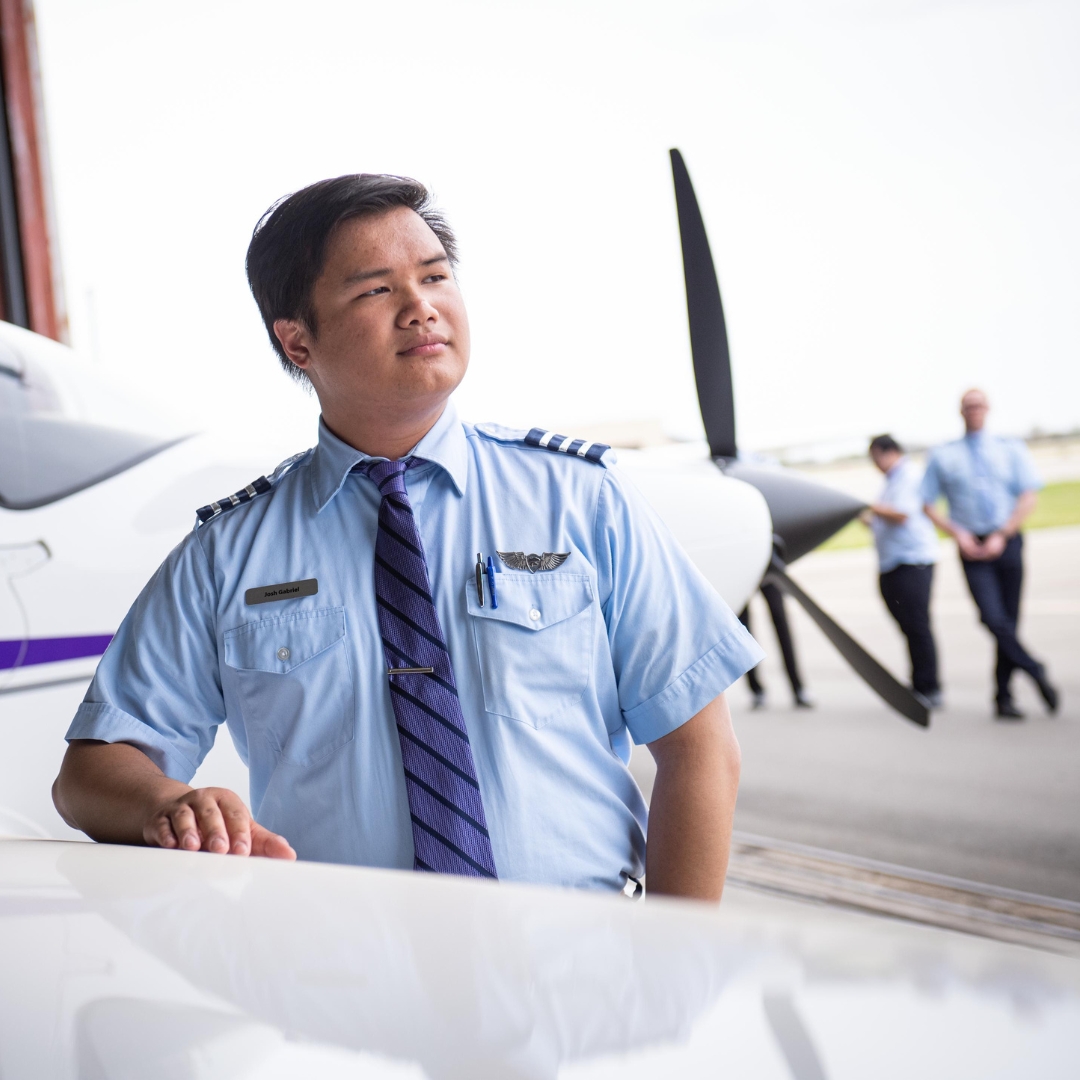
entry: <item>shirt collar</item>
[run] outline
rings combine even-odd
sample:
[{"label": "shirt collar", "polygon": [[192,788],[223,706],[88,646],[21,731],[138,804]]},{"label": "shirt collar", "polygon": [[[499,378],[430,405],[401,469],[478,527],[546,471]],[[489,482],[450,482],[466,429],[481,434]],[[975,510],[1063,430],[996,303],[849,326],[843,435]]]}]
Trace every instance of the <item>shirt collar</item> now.
[{"label": "shirt collar", "polygon": [[[453,403],[448,401],[440,418],[415,447],[404,456],[416,456],[441,467],[449,476],[459,496],[465,494],[468,470],[468,452],[466,436]],[[335,436],[320,417],[319,426],[319,439],[311,472],[313,493],[318,512],[322,510],[340,490],[349,472],[358,464],[373,459]]]}]

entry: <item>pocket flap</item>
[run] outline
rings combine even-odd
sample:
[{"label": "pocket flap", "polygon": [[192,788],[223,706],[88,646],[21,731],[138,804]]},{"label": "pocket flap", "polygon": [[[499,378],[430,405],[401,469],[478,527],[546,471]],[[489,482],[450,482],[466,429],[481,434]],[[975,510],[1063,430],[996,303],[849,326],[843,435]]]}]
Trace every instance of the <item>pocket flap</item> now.
[{"label": "pocket flap", "polygon": [[327,649],[345,636],[345,609],[339,608],[294,613],[265,619],[226,631],[224,635],[225,663],[232,668],[263,671],[284,674]]},{"label": "pocket flap", "polygon": [[470,579],[466,587],[468,612],[474,616],[511,623],[533,630],[541,630],[579,614],[591,605],[593,598],[592,580],[586,575],[549,572],[531,574],[523,573],[496,573],[497,607],[493,608],[485,576],[485,606],[481,607],[477,600],[475,578]]}]

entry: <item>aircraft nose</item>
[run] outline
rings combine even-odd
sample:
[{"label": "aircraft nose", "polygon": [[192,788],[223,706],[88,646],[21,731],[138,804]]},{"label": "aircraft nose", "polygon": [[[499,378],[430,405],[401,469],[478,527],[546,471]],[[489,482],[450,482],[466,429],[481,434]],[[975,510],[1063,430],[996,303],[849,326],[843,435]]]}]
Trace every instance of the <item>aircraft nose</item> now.
[{"label": "aircraft nose", "polygon": [[772,517],[774,533],[783,541],[782,559],[789,564],[812,550],[834,534],[863,510],[866,504],[847,494],[805,478],[786,469],[733,461],[723,466],[725,474],[756,487],[765,499]]}]

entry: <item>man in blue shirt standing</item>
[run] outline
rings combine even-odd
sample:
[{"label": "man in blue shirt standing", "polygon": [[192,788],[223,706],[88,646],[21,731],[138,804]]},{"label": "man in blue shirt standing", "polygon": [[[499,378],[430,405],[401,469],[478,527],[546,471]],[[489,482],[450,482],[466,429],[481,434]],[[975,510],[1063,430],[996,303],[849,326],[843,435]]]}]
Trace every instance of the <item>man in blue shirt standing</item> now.
[{"label": "man in blue shirt standing", "polygon": [[[977,388],[963,394],[960,411],[965,424],[965,437],[932,450],[923,479],[922,494],[927,516],[956,539],[967,581],[983,622],[997,640],[996,713],[1000,719],[1018,720],[1024,717],[1012,698],[1010,682],[1016,668],[1026,671],[1035,682],[1051,713],[1058,708],[1058,692],[1049,680],[1044,665],[1031,656],[1018,640],[1017,633],[1023,574],[1021,525],[1035,508],[1040,483],[1023,442],[988,434],[984,429],[989,406],[986,395]],[[940,496],[947,500],[948,512],[943,514],[935,505]]]},{"label": "man in blue shirt standing", "polygon": [[[718,899],[726,868],[740,757],[722,691],[761,659],[761,650],[613,463],[608,447],[543,431],[462,424],[448,399],[466,373],[470,328],[454,272],[456,240],[422,184],[395,176],[355,175],[319,182],[282,200],[260,220],[248,251],[248,278],[271,342],[287,372],[314,387],[322,409],[317,445],[232,495],[199,510],[196,528],[170,555],[133,606],[107,652],[68,732],[69,747],[53,796],[64,819],[99,840],[243,855],[254,854],[633,892],[646,869],[650,892]],[[236,793],[188,784],[223,723],[250,769],[251,812]],[[517,322],[522,335],[546,335],[543,309],[555,293],[530,271],[524,232]],[[627,767],[633,741],[651,747],[658,772],[649,811]]]},{"label": "man in blue shirt standing", "polygon": [[931,627],[929,608],[934,569],[938,553],[938,541],[933,525],[922,509],[921,475],[916,465],[907,458],[899,444],[889,435],[879,435],[870,442],[869,453],[876,466],[886,477],[879,499],[869,508],[870,522],[879,559],[879,582],[881,594],[890,613],[898,623],[908,642],[912,673],[912,689],[931,709],[943,706],[938,675],[937,654]]}]

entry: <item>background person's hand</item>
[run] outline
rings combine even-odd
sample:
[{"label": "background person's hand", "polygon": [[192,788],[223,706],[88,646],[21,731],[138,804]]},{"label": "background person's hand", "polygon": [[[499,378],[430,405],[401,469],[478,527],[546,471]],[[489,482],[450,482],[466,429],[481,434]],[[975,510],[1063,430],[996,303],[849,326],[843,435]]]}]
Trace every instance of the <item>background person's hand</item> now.
[{"label": "background person's hand", "polygon": [[982,558],[985,560],[993,560],[999,558],[1003,553],[1005,549],[1007,541],[1001,532],[994,532],[985,539],[982,544]]},{"label": "background person's hand", "polygon": [[286,840],[255,822],[243,801],[232,791],[222,788],[209,787],[192,789],[154,808],[144,825],[143,836],[148,845],[193,851],[202,850],[219,854],[250,855],[295,860],[296,854]]},{"label": "background person's hand", "polygon": [[980,561],[986,558],[982,543],[971,533],[964,530],[957,530],[956,537],[961,556],[967,561]]}]

